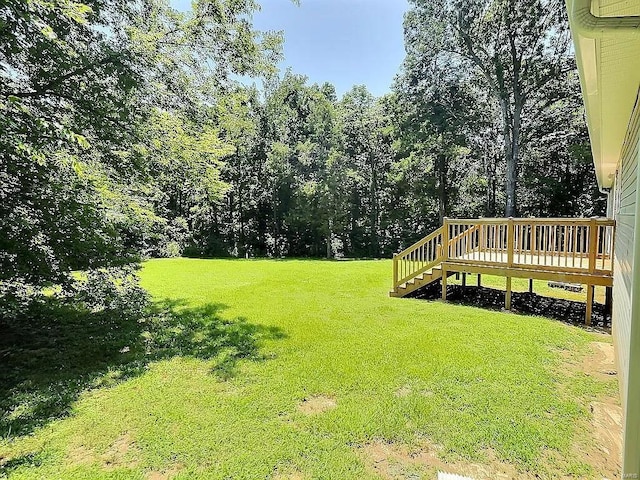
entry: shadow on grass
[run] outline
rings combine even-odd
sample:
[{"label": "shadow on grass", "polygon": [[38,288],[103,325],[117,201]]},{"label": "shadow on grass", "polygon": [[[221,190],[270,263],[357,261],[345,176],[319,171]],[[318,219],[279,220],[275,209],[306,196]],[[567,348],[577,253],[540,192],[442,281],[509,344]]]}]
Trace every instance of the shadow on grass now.
[{"label": "shadow on grass", "polygon": [[[0,438],[7,439],[25,435],[53,420],[66,416],[71,405],[83,391],[111,385],[143,373],[151,362],[178,356],[212,360],[212,373],[226,379],[233,375],[238,359],[265,360],[258,352],[262,340],[284,338],[285,334],[280,329],[252,324],[243,318],[223,319],[220,314],[227,308],[224,304],[212,303],[197,307],[189,307],[182,302],[160,302],[140,309],[112,308],[94,311],[76,306],[51,298],[39,301],[20,313],[19,318],[0,318]],[[12,466],[0,463],[0,475]]]},{"label": "shadow on grass", "polygon": [[[581,302],[542,296],[525,292],[512,292],[512,312],[521,314],[541,316],[554,319],[575,326],[584,327],[586,308],[585,302]],[[483,287],[454,285],[448,285],[447,292],[447,300],[455,303],[497,310],[505,309],[505,291],[497,289]],[[611,318],[606,313],[604,305],[594,303],[591,329],[609,333],[611,325]],[[440,281],[411,293],[412,298],[435,300],[441,298],[441,286]]]}]

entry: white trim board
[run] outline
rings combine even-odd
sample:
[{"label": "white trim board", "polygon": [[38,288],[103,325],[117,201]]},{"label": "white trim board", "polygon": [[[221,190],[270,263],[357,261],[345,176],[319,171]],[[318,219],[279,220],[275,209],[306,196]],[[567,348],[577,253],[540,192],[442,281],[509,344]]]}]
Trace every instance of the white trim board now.
[{"label": "white trim board", "polygon": [[438,480],[474,480],[469,477],[466,477],[454,474],[450,474],[441,472],[438,472]]}]

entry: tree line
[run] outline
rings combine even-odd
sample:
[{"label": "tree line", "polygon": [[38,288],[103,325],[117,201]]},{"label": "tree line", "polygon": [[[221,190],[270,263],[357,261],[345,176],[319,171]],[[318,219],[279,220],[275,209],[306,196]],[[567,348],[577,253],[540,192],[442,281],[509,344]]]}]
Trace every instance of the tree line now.
[{"label": "tree line", "polygon": [[[190,12],[175,11],[165,0],[86,0],[82,1],[6,0],[0,8],[0,284],[38,285],[69,282],[69,272],[125,264],[146,256],[243,256],[387,257],[437,228],[445,217],[510,216],[568,216],[601,214],[604,206],[596,186],[576,69],[569,45],[568,26],[561,0],[412,0],[404,21],[406,57],[389,93],[377,98],[360,84],[339,97],[331,83],[311,84],[304,75],[275,68],[282,56],[283,33],[255,31],[249,19],[259,6],[254,0],[196,0]],[[257,83],[238,82],[238,76],[253,77]]]}]

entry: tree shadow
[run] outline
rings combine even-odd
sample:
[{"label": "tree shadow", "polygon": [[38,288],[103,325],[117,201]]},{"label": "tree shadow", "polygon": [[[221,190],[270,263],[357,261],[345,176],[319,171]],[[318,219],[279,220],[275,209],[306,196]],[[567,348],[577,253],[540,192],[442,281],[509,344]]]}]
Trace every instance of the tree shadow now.
[{"label": "tree shadow", "polygon": [[[578,327],[585,327],[586,304],[582,302],[543,296],[526,292],[512,292],[512,311],[519,314],[540,316],[560,321]],[[505,306],[505,294],[504,290],[473,286],[448,285],[447,292],[447,300],[454,303],[496,310],[503,310]],[[593,308],[592,325],[588,328],[610,334],[611,318],[606,312],[605,305],[594,303]],[[441,298],[441,284],[437,282],[414,292],[410,296],[414,298],[433,300]]]},{"label": "tree shadow", "polygon": [[[224,319],[220,314],[228,307],[217,302],[191,308],[183,301],[165,301],[152,304],[145,301],[144,308],[131,309],[121,304],[99,310],[86,309],[53,297],[40,299],[10,318],[0,314],[0,439],[26,435],[51,421],[68,415],[71,405],[83,391],[108,386],[144,373],[151,362],[179,356],[212,360],[212,373],[224,380],[234,375],[236,363],[242,358],[260,362],[266,358],[259,353],[260,344],[267,339],[281,339],[287,337],[281,329],[249,323],[245,318]],[[7,465],[0,465],[0,473],[6,471]]]}]

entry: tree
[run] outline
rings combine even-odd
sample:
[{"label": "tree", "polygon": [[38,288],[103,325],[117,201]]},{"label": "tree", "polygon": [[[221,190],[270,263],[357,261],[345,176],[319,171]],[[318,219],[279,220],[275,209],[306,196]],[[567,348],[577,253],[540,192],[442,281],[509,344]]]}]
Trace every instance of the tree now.
[{"label": "tree", "polygon": [[447,62],[435,57],[428,62],[409,47],[402,74],[397,78],[395,87],[405,115],[402,128],[403,141],[413,151],[430,159],[436,188],[437,207],[439,224],[452,212],[452,203],[450,197],[456,190],[458,172],[452,171],[451,167],[460,157],[465,149],[469,130],[478,126],[473,107],[475,99],[468,83],[468,77],[458,70],[458,65],[454,62]]},{"label": "tree", "polygon": [[[149,132],[145,123],[158,106],[171,113],[190,111],[204,116],[217,95],[232,84],[231,74],[268,74],[274,71],[273,61],[278,55],[281,36],[254,32],[248,19],[258,5],[251,0],[202,0],[193,2],[193,12],[184,14],[175,11],[163,0],[130,1],[88,0],[84,3],[10,0],[2,4],[0,30],[0,147],[3,157],[0,166],[0,239],[1,280],[18,280],[38,284],[65,279],[71,269],[94,268],[124,261],[144,249],[140,239],[150,236],[136,231],[143,225],[157,229],[157,218],[141,192],[148,190],[144,156],[130,148]],[[197,191],[204,191],[217,182],[216,167],[210,166]],[[205,142],[211,145],[215,130],[200,133],[209,137]],[[150,221],[138,222],[143,216]]]},{"label": "tree", "polygon": [[[360,251],[373,257],[380,255],[381,233],[382,194],[385,187],[391,161],[390,138],[386,128],[383,106],[363,85],[357,85],[344,95],[339,106],[344,135],[344,152],[356,174],[356,182],[352,191],[351,210],[350,245],[354,252]],[[360,245],[368,247],[365,251],[358,249]]]},{"label": "tree", "polygon": [[533,117],[526,116],[528,124],[526,129],[531,138],[526,141],[527,148],[524,152],[521,173],[522,195],[521,210],[527,215],[560,217],[567,216],[599,216],[605,214],[606,198],[599,193],[595,175],[577,70],[548,84],[548,88],[536,94],[535,101],[546,105],[541,115]]},{"label": "tree", "polygon": [[505,192],[506,199],[505,214],[509,217],[517,213],[517,178],[523,138],[523,114],[535,115],[533,97],[557,77],[575,68],[570,59],[569,34],[562,1],[556,0],[412,0],[412,9],[408,12],[405,23],[405,32],[408,45],[414,45],[414,54],[425,59],[454,56],[461,69],[474,69],[496,104],[500,115],[503,155],[506,167]]}]

